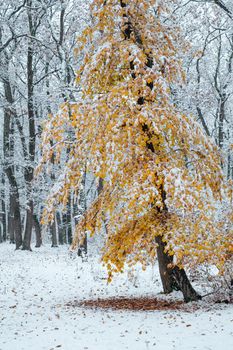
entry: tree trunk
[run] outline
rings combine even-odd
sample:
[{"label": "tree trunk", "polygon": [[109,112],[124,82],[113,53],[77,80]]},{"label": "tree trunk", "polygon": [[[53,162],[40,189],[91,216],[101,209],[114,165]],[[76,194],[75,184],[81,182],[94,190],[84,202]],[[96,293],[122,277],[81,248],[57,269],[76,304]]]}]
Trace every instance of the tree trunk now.
[{"label": "tree trunk", "polygon": [[15,240],[14,223],[14,213],[15,215],[14,208],[14,203],[13,196],[10,192],[9,208],[8,219],[8,229],[10,242],[11,244],[15,244]]},{"label": "tree trunk", "polygon": [[[86,201],[86,171],[84,171],[82,180],[81,185],[79,190],[78,205],[78,212],[76,216],[76,224],[78,224],[78,223],[84,214],[87,208],[85,207],[87,206]],[[83,243],[82,241],[78,248],[78,256],[85,257],[83,256],[87,255],[87,236],[85,232],[85,236],[83,238]]]},{"label": "tree trunk", "polygon": [[37,248],[41,247],[42,243],[42,240],[41,229],[39,221],[36,215],[33,215],[33,224],[35,231],[36,239],[36,243],[35,248]]},{"label": "tree trunk", "polygon": [[11,185],[10,202],[10,211],[8,219],[8,228],[10,235],[10,242],[12,243],[16,243],[16,249],[20,248],[22,244],[22,234],[21,221],[21,217],[19,199],[19,194],[16,182],[10,168],[7,168],[6,171],[9,181]]},{"label": "tree trunk", "polygon": [[26,224],[25,231],[24,235],[23,244],[22,250],[27,250],[31,251],[31,240],[33,224],[33,202],[31,199],[28,204],[28,207],[26,213]]},{"label": "tree trunk", "polygon": [[85,257],[87,254],[87,235],[85,234],[82,244],[81,243],[78,249],[78,256],[83,257]]},{"label": "tree trunk", "polygon": [[1,212],[2,230],[2,240],[5,241],[6,241],[7,231],[7,222],[6,205],[6,200],[5,183],[5,177],[3,172],[2,177],[2,183],[1,200]]},{"label": "tree trunk", "polygon": [[52,246],[53,248],[58,247],[57,231],[56,226],[56,218],[54,215],[54,220],[50,227],[51,236],[52,242]]},{"label": "tree trunk", "polygon": [[157,235],[156,239],[157,247],[157,255],[159,267],[159,270],[162,283],[164,292],[166,294],[170,293],[175,290],[180,290],[179,286],[175,279],[173,275],[172,268],[169,268],[169,265],[171,265],[173,261],[173,257],[169,255],[165,252],[166,243],[162,241],[162,237]]},{"label": "tree trunk", "polygon": [[220,105],[219,110],[219,117],[218,134],[218,144],[221,149],[223,148],[224,142],[224,128],[225,110],[225,106],[226,98],[225,93],[222,93],[220,96],[220,102],[219,100]]},{"label": "tree trunk", "polygon": [[16,112],[13,106],[14,102],[10,83],[7,79],[4,83],[4,87],[5,97],[9,105],[4,108],[4,142],[3,146],[4,154],[4,160],[6,164],[4,170],[9,182],[10,188],[10,210],[9,221],[8,229],[10,233],[10,237],[12,244],[15,240],[16,244],[16,249],[19,249],[22,244],[21,219],[20,208],[19,193],[18,186],[15,175],[13,166],[11,163],[13,162],[14,150],[15,145],[14,142],[14,121],[17,117]]},{"label": "tree trunk", "polygon": [[160,275],[162,282],[164,293],[168,294],[175,290],[180,290],[183,294],[184,300],[185,302],[196,301],[200,300],[201,296],[195,291],[190,282],[186,274],[185,270],[173,265],[173,257],[169,255],[169,254],[165,252],[166,243],[163,241],[161,236],[156,236],[157,250],[157,254],[159,266]]},{"label": "tree trunk", "polygon": [[19,202],[19,195],[17,191],[10,196],[12,196],[11,201],[12,199],[12,203],[13,209],[12,207],[13,218],[12,222],[13,224],[14,234],[16,246],[16,250],[20,248],[22,245],[22,235],[21,220],[21,216]]},{"label": "tree trunk", "polygon": [[[33,179],[34,173],[33,164],[35,160],[36,135],[35,124],[34,92],[34,74],[33,63],[34,53],[33,44],[31,39],[28,40],[27,61],[27,101],[28,123],[28,132],[29,136],[28,149],[28,157],[27,161],[31,163],[25,167],[24,172],[24,177],[27,189],[27,206],[28,208],[26,212],[26,224],[24,237],[23,244],[23,250],[31,250],[31,240],[33,224],[33,215],[34,206],[32,198],[32,188],[31,184]],[[36,27],[34,27],[32,11],[31,7],[32,5],[32,0],[27,0],[26,5],[27,3],[28,8],[27,12],[28,18],[29,32],[32,37],[35,37],[36,33]]]},{"label": "tree trunk", "polygon": [[197,293],[193,287],[192,286],[188,278],[184,269],[180,269],[180,268],[176,266],[172,268],[173,276],[179,286],[180,289],[183,294],[184,300],[186,302],[197,301],[202,299],[201,295]]},{"label": "tree trunk", "polygon": [[57,212],[56,215],[57,229],[58,233],[58,237],[59,245],[63,245],[64,243],[64,232],[62,222],[62,216],[60,212]]}]

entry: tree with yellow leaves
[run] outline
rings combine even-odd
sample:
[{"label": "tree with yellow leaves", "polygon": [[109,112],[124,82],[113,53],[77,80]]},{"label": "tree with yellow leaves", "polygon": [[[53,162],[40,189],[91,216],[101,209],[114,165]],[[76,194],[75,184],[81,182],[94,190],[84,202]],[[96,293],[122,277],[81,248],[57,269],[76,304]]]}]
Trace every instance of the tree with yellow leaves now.
[{"label": "tree with yellow leaves", "polygon": [[[81,88],[81,102],[63,105],[61,111],[46,123],[43,136],[44,153],[42,163],[48,164],[53,154],[58,162],[62,158],[64,148],[69,148],[69,159],[67,160],[63,179],[49,197],[44,215],[44,222],[52,220],[54,207],[61,202],[65,205],[68,199],[70,190],[78,191],[84,171],[94,173],[96,177],[102,181],[102,189],[98,197],[84,215],[77,226],[72,248],[78,246],[88,229],[93,233],[101,230],[103,219],[107,224],[108,232],[103,252],[103,261],[108,268],[110,281],[113,273],[123,271],[126,262],[129,266],[139,262],[145,267],[149,262],[153,262],[157,254],[164,292],[168,293],[175,289],[183,292],[185,301],[197,300],[202,297],[193,289],[183,269],[184,265],[191,266],[207,262],[215,264],[221,270],[232,252],[232,248],[228,243],[232,235],[232,228],[227,220],[223,224],[219,222],[216,215],[220,203],[227,200],[221,168],[221,160],[216,146],[203,133],[200,126],[189,116],[183,115],[174,104],[171,89],[178,82],[184,81],[179,53],[183,45],[179,29],[168,26],[169,1],[145,0],[94,0],[91,7],[93,24],[85,30],[80,39],[76,54],[83,55],[83,64],[77,73],[77,83]],[[71,141],[69,136],[72,131],[73,137]],[[50,147],[52,139],[54,146]]]}]

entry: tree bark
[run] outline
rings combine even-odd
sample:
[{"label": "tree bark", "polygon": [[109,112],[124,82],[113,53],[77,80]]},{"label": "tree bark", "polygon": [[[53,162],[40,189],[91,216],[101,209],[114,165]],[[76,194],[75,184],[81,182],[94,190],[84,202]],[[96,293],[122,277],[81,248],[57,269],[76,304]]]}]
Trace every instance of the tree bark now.
[{"label": "tree bark", "polygon": [[42,243],[42,240],[41,229],[39,221],[36,215],[33,215],[33,224],[35,231],[36,239],[36,243],[35,248],[37,248],[41,247]]},{"label": "tree bark", "polygon": [[26,211],[26,225],[24,235],[22,250],[27,250],[31,251],[31,240],[33,224],[33,201],[31,200],[29,200],[28,207]]},{"label": "tree bark", "polygon": [[58,240],[60,245],[63,245],[64,243],[64,230],[62,228],[61,214],[58,212],[56,215],[57,222],[58,236]]},{"label": "tree bark", "polygon": [[[78,223],[80,219],[84,214],[87,208],[86,201],[86,171],[84,171],[82,180],[81,185],[79,190],[78,205],[78,212],[76,218],[76,224]],[[87,255],[87,236],[85,232],[85,236],[83,238],[83,242],[79,245],[78,250],[78,256],[80,256],[82,257]]]},{"label": "tree bark", "polygon": [[2,177],[2,183],[1,200],[1,214],[0,216],[2,224],[2,238],[1,236],[2,241],[6,241],[7,231],[7,219],[6,214],[7,216],[6,209],[6,200],[5,183],[5,177],[3,172]]},{"label": "tree bark", "polygon": [[159,267],[159,270],[162,283],[164,292],[166,294],[168,294],[175,290],[180,290],[179,286],[173,275],[172,268],[168,266],[172,266],[173,260],[172,256],[171,256],[166,253],[165,252],[166,244],[167,243],[163,242],[161,235],[156,237],[157,249],[157,255]]},{"label": "tree bark", "polygon": [[22,235],[21,220],[21,216],[19,202],[19,195],[18,191],[14,191],[11,195],[11,202],[13,218],[12,222],[14,233],[15,242],[16,246],[16,250],[20,248],[22,245]]},{"label": "tree bark", "polygon": [[[28,207],[26,213],[26,224],[23,242],[23,250],[31,250],[31,238],[32,234],[34,209],[34,204],[32,198],[32,188],[31,184],[33,179],[34,173],[33,164],[35,160],[36,133],[35,126],[35,118],[34,95],[34,76],[33,61],[34,53],[32,40],[28,38],[27,63],[27,101],[28,123],[28,132],[29,136],[28,151],[28,161],[31,163],[24,169],[24,176],[27,189],[27,205]],[[31,0],[27,0],[28,11],[27,9],[29,30],[31,37],[35,37],[36,33],[36,26],[33,22],[32,9],[31,11],[32,2]]]},{"label": "tree bark", "polygon": [[160,276],[162,281],[163,289],[165,294],[169,294],[175,290],[180,290],[183,294],[184,300],[185,302],[196,301],[200,300],[201,296],[195,291],[190,282],[188,278],[184,269],[178,267],[173,265],[173,257],[169,255],[169,254],[165,252],[166,244],[163,240],[161,236],[156,236],[157,250],[157,254],[159,266]]},{"label": "tree bark", "polygon": [[58,247],[57,229],[56,228],[56,217],[54,217],[54,220],[50,227],[50,228],[52,243],[51,247],[55,248]]},{"label": "tree bark", "polygon": [[8,104],[4,109],[4,145],[3,143],[4,157],[5,165],[4,170],[9,182],[10,188],[10,210],[9,223],[8,228],[10,232],[10,239],[13,244],[14,240],[16,243],[16,249],[19,249],[22,244],[21,214],[20,211],[20,203],[18,185],[15,177],[14,168],[12,164],[13,163],[14,147],[15,147],[14,142],[13,134],[14,130],[13,124],[13,120],[17,117],[16,112],[13,106],[14,101],[11,88],[10,82],[6,79],[4,82],[4,91],[6,100]]}]

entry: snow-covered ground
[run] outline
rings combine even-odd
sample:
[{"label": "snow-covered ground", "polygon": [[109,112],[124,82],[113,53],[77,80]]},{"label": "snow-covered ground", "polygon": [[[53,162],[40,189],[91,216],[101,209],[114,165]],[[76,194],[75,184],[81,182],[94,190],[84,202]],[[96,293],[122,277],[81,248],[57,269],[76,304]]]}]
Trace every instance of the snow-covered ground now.
[{"label": "snow-covered ground", "polygon": [[90,299],[99,297],[122,296],[155,295],[161,291],[157,269],[150,268],[145,272],[136,271],[134,275],[127,273],[115,278],[111,285],[106,284],[106,273],[95,258],[90,258],[88,262],[82,263],[79,258],[70,258],[67,247],[55,249],[46,246],[32,252],[14,251],[14,246],[7,244],[0,244],[0,350],[40,350],[44,349],[81,350],[85,349],[94,350],[146,350],[150,349],[165,350],[187,350],[191,349],[204,350],[233,350],[233,305],[223,305],[209,308],[204,307],[195,312],[173,311],[129,311],[95,310],[78,307],[66,306],[74,300]]}]

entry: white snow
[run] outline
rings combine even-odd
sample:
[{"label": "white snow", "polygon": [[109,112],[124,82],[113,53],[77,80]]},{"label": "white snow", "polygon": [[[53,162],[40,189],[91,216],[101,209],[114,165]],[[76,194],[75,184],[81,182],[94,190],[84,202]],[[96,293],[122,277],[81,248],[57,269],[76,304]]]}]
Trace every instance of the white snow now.
[{"label": "white snow", "polygon": [[146,272],[136,271],[134,275],[127,273],[117,276],[111,285],[106,284],[106,273],[96,258],[92,257],[88,262],[83,262],[78,258],[72,259],[68,252],[68,247],[52,248],[45,246],[32,252],[15,251],[11,244],[0,244],[0,350],[50,350],[54,349],[71,350],[122,350],[126,349],[133,350],[155,349],[160,350],[188,350],[192,349],[203,350],[228,350],[233,349],[233,305],[228,305],[205,308],[191,313],[182,311],[128,311],[96,310],[67,306],[66,304],[75,300],[87,299],[112,296],[122,296],[155,295],[161,291],[161,287],[156,268],[149,268]]}]

